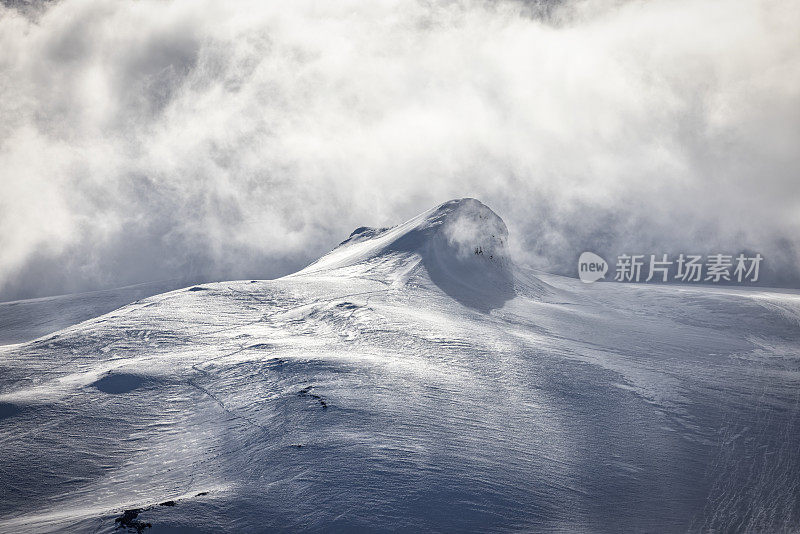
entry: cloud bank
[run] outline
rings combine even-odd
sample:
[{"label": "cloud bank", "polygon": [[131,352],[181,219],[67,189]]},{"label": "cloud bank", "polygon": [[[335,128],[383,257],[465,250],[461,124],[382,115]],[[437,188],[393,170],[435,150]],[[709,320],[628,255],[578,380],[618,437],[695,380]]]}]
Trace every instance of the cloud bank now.
[{"label": "cloud bank", "polygon": [[469,196],[481,199],[507,221],[514,257],[540,268],[574,275],[574,262],[585,249],[604,254],[759,250],[765,257],[769,284],[800,286],[800,32],[800,4],[791,0],[653,0],[646,2],[566,1],[546,8],[515,2],[434,2],[411,0],[267,3],[259,2],[66,0],[24,8],[0,8],[0,299],[24,298],[170,278],[190,280],[280,276],[303,266],[346,237],[354,227],[392,225],[447,199]]}]

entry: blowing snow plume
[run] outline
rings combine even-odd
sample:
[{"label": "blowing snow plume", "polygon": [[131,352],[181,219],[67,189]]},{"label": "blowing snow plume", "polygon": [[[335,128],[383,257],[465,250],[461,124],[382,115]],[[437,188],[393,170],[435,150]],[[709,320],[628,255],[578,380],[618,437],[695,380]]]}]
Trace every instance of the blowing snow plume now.
[{"label": "blowing snow plume", "polygon": [[609,259],[617,253],[756,250],[765,255],[764,283],[798,285],[800,129],[800,4],[789,0],[655,0],[646,2],[564,1],[542,9],[520,2],[318,2],[302,0],[284,6],[260,2],[68,0],[33,4],[28,9],[0,8],[0,299],[21,298],[176,278],[190,280],[280,276],[320,256],[357,225],[389,226],[449,198],[478,197],[502,214],[512,233],[509,248],[521,262],[572,274],[578,254],[589,249]]}]

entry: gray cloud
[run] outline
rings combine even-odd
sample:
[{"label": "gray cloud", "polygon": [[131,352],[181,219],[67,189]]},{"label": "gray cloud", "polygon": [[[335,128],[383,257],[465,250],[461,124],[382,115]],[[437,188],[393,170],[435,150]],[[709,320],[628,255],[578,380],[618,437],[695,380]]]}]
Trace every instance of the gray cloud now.
[{"label": "gray cloud", "polygon": [[787,0],[656,0],[648,2],[566,2],[545,8],[511,2],[294,2],[278,6],[255,2],[225,3],[193,0],[124,2],[67,0],[33,8],[0,7],[0,290],[4,300],[177,277],[189,280],[279,276],[300,267],[343,239],[356,225],[390,226],[448,198],[479,197],[507,221],[514,256],[543,269],[572,273],[574,260],[585,249],[601,253],[758,250],[767,257],[770,284],[799,285],[800,164],[800,4]]}]

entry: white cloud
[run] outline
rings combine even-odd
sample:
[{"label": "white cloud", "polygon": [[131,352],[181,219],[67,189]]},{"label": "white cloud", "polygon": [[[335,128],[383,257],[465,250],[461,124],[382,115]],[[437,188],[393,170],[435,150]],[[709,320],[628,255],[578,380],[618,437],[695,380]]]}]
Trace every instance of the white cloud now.
[{"label": "white cloud", "polygon": [[789,0],[655,0],[647,2],[568,2],[537,19],[517,3],[384,1],[360,2],[225,3],[193,0],[124,2],[64,0],[29,16],[0,7],[0,296],[8,298],[92,288],[175,276],[223,278],[280,275],[317,257],[359,225],[391,225],[446,199],[474,195],[506,219],[516,255],[543,267],[566,271],[583,250],[611,253],[758,249],[772,262],[775,282],[799,284],[800,169],[800,4]]}]

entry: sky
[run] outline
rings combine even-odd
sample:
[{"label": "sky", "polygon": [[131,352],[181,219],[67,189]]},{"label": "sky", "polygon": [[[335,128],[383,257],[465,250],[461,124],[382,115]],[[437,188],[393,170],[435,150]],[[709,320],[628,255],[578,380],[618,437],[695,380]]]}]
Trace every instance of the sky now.
[{"label": "sky", "polygon": [[564,1],[557,3],[392,0],[260,2],[66,0],[41,4],[8,3],[0,8],[0,301],[76,292],[172,278],[189,281],[276,277],[295,271],[328,251],[358,226],[391,226],[451,198],[477,197],[506,221],[513,257],[534,267],[575,277],[577,256],[588,249],[610,258],[620,253],[762,253],[765,284],[800,288],[800,3],[793,0],[736,0]]}]

